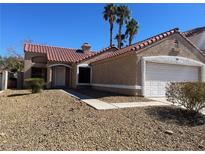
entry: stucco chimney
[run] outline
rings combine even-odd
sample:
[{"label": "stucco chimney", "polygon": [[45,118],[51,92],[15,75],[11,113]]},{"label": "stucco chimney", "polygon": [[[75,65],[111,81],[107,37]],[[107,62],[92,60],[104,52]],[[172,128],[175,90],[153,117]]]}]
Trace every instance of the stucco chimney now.
[{"label": "stucco chimney", "polygon": [[91,54],[91,50],[90,52],[91,47],[89,43],[85,43],[81,46],[83,53],[87,54]]}]

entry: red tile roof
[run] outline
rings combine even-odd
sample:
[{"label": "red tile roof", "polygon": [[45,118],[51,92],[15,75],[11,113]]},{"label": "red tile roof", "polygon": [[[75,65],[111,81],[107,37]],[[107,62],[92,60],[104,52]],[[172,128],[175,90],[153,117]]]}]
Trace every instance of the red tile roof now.
[{"label": "red tile roof", "polygon": [[179,32],[179,29],[178,28],[174,28],[174,29],[167,31],[152,37],[137,43],[127,47],[125,47],[116,51],[112,53],[109,53],[101,57],[96,59],[93,63],[97,61],[99,61],[110,58],[121,55],[125,53],[131,52],[133,51],[137,51],[150,45],[171,35],[177,32]]},{"label": "red tile roof", "polygon": [[[192,35],[189,33],[190,34],[181,33],[178,28],[174,28],[174,29],[167,31],[142,41],[137,43],[130,46],[119,49],[113,46],[114,47],[105,48],[102,50],[98,52],[91,52],[91,54],[86,54],[82,53],[81,49],[75,49],[58,47],[42,45],[30,44],[25,44],[24,49],[25,52],[31,52],[35,53],[46,54],[48,61],[63,62],[70,62],[78,63],[88,59],[90,59],[94,57],[103,53],[107,53],[97,58],[91,63],[98,61],[99,61],[117,56],[130,52],[135,52],[163,39],[167,37],[176,33],[180,34],[183,37],[193,46],[196,48],[203,54],[198,47],[191,42],[191,40],[190,42],[186,36],[187,35]],[[111,50],[109,49],[114,49],[113,52],[109,52],[105,52]]]},{"label": "red tile roof", "polygon": [[98,52],[94,52],[92,51],[89,55],[87,54],[82,53],[82,50],[80,49],[65,48],[61,47],[57,47],[44,45],[32,44],[25,44],[24,47],[24,51],[27,52],[35,53],[46,54],[48,61],[57,62],[66,62],[73,63],[71,62],[77,63],[83,61],[83,60],[91,58],[107,51],[111,49],[112,48],[116,48],[117,51],[117,48],[113,46],[113,47],[106,48]]}]

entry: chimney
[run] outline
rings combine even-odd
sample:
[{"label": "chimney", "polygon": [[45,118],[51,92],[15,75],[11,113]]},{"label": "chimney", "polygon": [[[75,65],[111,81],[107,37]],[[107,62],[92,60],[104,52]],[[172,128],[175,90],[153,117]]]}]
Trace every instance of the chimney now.
[{"label": "chimney", "polygon": [[84,54],[91,54],[91,50],[90,52],[91,47],[89,43],[84,43],[81,47]]}]

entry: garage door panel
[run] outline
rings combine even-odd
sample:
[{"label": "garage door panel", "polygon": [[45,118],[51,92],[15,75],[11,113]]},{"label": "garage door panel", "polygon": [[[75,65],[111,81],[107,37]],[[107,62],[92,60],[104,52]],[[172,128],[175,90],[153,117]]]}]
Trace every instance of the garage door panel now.
[{"label": "garage door panel", "polygon": [[199,79],[199,67],[193,66],[176,65],[172,64],[166,64],[154,63],[150,63],[148,62],[146,66],[145,88],[145,94],[146,96],[159,97],[164,97],[165,95],[166,88],[165,88],[169,82],[174,82],[193,81],[198,81]]}]

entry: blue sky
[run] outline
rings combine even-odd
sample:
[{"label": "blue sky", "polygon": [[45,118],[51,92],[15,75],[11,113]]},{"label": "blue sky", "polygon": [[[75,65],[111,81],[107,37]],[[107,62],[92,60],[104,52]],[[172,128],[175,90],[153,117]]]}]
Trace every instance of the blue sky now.
[{"label": "blue sky", "polygon": [[[23,40],[30,39],[35,43],[74,48],[79,48],[85,41],[91,44],[93,50],[97,50],[109,46],[109,24],[105,22],[102,15],[104,4],[0,4],[0,55],[6,56],[9,53],[5,50],[10,47],[15,47],[20,54],[23,54]],[[182,32],[196,27],[205,26],[205,4],[128,4],[128,5],[132,12],[132,17],[138,20],[140,27],[139,32],[134,41],[134,42],[139,41],[151,36],[176,27],[179,27]],[[118,25],[115,25],[114,34],[116,34],[118,29]],[[116,41],[114,41],[115,45]]]}]

